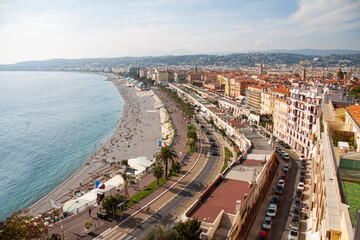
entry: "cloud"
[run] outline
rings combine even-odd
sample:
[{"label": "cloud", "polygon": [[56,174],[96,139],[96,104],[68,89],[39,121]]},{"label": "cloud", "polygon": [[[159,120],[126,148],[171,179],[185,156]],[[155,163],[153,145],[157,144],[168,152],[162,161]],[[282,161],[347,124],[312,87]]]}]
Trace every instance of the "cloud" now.
[{"label": "cloud", "polygon": [[9,8],[11,5],[12,4],[6,3],[0,3],[0,9],[2,9]]},{"label": "cloud", "polygon": [[262,39],[258,39],[256,42],[257,45],[262,45],[266,43],[266,40]]},{"label": "cloud", "polygon": [[266,23],[269,30],[267,36],[281,37],[284,36],[301,36],[322,35],[342,32],[348,30],[360,28],[360,0],[345,0],[341,1],[335,0],[300,0],[299,5],[299,9],[285,20],[277,21]]}]

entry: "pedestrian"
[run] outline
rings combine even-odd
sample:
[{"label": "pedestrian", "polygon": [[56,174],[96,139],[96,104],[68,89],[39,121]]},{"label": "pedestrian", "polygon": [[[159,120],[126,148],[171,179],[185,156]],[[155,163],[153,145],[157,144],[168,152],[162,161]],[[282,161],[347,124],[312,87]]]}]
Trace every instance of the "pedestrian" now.
[{"label": "pedestrian", "polygon": [[91,209],[88,210],[89,216],[90,218],[91,216]]}]

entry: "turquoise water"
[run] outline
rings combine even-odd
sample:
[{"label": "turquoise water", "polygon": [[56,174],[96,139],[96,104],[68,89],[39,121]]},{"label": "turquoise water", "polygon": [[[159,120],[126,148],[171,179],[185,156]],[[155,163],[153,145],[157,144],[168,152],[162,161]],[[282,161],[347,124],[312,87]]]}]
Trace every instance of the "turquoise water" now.
[{"label": "turquoise water", "polygon": [[99,143],[104,143],[113,133],[122,114],[124,102],[114,85],[106,80],[106,77],[98,75],[78,73],[48,72],[0,72],[0,176],[1,180],[0,189],[0,220],[4,219],[14,211],[26,208],[52,190],[81,166],[96,151],[95,144],[99,147]]}]

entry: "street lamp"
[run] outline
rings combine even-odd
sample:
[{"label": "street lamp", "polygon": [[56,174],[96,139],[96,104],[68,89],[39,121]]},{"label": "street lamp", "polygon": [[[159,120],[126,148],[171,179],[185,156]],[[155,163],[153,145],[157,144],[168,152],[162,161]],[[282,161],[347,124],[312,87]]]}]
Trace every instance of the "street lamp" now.
[{"label": "street lamp", "polygon": [[62,224],[61,223],[61,227],[62,239],[64,240],[64,231],[63,233],[64,228]]}]

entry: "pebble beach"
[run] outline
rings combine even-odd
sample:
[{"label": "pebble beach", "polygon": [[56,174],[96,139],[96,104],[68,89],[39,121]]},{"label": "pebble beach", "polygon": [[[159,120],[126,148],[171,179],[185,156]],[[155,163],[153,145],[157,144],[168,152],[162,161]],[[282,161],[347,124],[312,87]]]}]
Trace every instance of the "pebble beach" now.
[{"label": "pebble beach", "polygon": [[153,160],[153,155],[159,150],[158,143],[162,138],[159,109],[155,109],[154,105],[156,97],[152,91],[142,91],[136,88],[126,85],[118,76],[107,74],[107,81],[112,82],[117,88],[125,102],[123,114],[114,133],[107,142],[97,146],[98,150],[86,163],[62,183],[45,196],[29,207],[29,213],[35,216],[52,209],[51,200],[62,203],[74,197],[74,192],[82,186],[90,186],[94,184],[94,180],[105,180],[104,173],[109,173],[113,169],[110,165],[111,162],[117,163],[132,158],[145,157],[149,160]]}]

